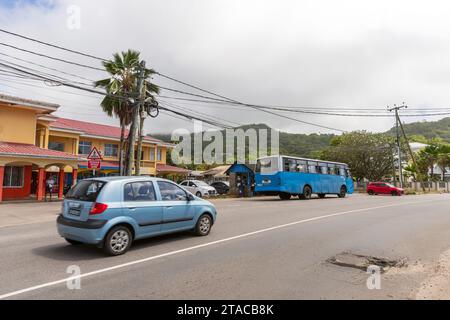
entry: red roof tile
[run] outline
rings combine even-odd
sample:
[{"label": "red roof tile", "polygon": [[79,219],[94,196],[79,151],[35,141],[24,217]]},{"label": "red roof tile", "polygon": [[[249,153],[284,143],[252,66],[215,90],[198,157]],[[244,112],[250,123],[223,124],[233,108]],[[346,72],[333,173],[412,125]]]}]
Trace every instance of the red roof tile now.
[{"label": "red roof tile", "polygon": [[157,166],[156,168],[158,173],[172,173],[170,172],[177,173],[188,173],[190,170],[174,166],[172,166],[164,164],[157,164]]},{"label": "red roof tile", "polygon": [[[120,127],[100,124],[88,122],[76,120],[64,118],[59,118],[50,124],[50,128],[57,128],[61,129],[70,130],[81,131],[88,135],[100,136],[105,137],[109,137],[117,139],[120,139],[121,129]],[[157,143],[163,143],[163,141],[149,136],[145,136],[144,139],[145,141]],[[125,130],[125,136],[129,135],[128,134],[129,130]]]},{"label": "red roof tile", "polygon": [[80,159],[77,156],[64,152],[40,148],[34,145],[28,144],[5,142],[0,141],[0,155],[21,156],[25,156],[43,158],[65,159],[68,160],[76,160]]}]

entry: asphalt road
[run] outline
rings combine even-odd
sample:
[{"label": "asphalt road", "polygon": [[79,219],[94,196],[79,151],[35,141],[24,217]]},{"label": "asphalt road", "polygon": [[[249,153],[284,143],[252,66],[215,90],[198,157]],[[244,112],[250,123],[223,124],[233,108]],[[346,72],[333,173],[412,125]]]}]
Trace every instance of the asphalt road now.
[{"label": "asphalt road", "polygon": [[[97,248],[85,246],[71,246],[58,236],[53,221],[34,222],[23,225],[0,227],[0,297],[7,299],[382,299],[386,298],[403,299],[414,298],[416,292],[442,253],[450,248],[450,194],[410,196],[399,197],[355,195],[342,199],[335,198],[281,201],[276,198],[230,199],[215,201],[219,216],[210,235],[206,237],[196,237],[188,233],[160,237],[136,242],[128,254],[118,257],[107,257]],[[381,274],[381,290],[368,290],[366,284],[368,274],[361,270],[329,264],[326,260],[334,255],[345,251],[390,258],[407,258],[409,267]],[[82,274],[80,290],[69,290],[66,285],[67,269],[71,265],[79,266]]]}]

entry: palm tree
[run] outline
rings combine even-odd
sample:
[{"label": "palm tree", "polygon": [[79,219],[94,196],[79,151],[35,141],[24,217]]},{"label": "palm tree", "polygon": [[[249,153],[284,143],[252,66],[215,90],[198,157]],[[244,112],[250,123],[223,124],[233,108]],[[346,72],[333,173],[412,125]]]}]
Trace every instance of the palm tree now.
[{"label": "palm tree", "polygon": [[441,177],[442,181],[445,181],[445,177],[446,169],[450,164],[450,145],[440,145],[438,149],[437,164],[442,172]]},{"label": "palm tree", "polygon": [[101,106],[104,112],[109,116],[114,116],[119,118],[121,129],[119,152],[119,167],[120,175],[123,175],[125,166],[123,154],[126,147],[125,140],[125,134],[126,128],[132,123],[132,105],[129,99],[123,98],[132,96],[135,91],[137,78],[139,72],[140,52],[128,49],[130,50],[120,53],[115,53],[112,60],[102,62],[105,69],[110,75],[110,77],[102,80],[96,81],[94,85],[105,89],[107,94],[101,102]]},{"label": "palm tree", "polygon": [[430,169],[430,174],[432,180],[434,176],[434,165],[437,161],[439,153],[439,148],[438,146],[434,144],[430,144],[423,149],[419,152],[419,156],[425,161]]}]

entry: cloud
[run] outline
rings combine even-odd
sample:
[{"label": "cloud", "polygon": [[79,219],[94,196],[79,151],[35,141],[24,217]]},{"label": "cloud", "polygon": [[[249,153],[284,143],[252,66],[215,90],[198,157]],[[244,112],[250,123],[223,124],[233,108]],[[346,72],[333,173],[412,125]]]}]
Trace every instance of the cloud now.
[{"label": "cloud", "polygon": [[[148,64],[160,72],[241,101],[263,104],[316,107],[379,108],[406,101],[408,105],[417,107],[448,106],[450,101],[447,79],[450,69],[450,22],[447,18],[450,12],[450,5],[445,1],[318,1],[284,1],[238,0],[146,1],[135,0],[119,1],[55,0],[51,1],[21,1],[20,5],[3,7],[0,22],[6,29],[103,57],[110,57],[112,53],[132,48],[139,50]],[[71,94],[61,90],[76,92],[66,88],[40,89],[2,81],[5,90],[17,95],[58,102],[62,105],[60,115],[78,119],[115,123],[113,119],[105,120],[98,105],[99,99]],[[218,105],[209,107],[196,103],[175,103],[234,122],[245,123],[266,123],[283,131],[302,132],[327,132],[329,131],[252,110],[241,110]],[[393,126],[393,118],[355,118],[294,114],[289,115],[303,120],[346,130],[361,129],[381,131]],[[100,62],[1,34],[3,41],[30,49],[96,66]],[[12,54],[89,78],[98,79],[105,76],[100,72],[68,65],[1,48],[1,52]],[[187,122],[162,115],[147,121],[147,132],[158,132],[191,125]],[[80,29],[70,29],[67,25],[69,14],[67,10],[72,4],[80,8]],[[188,89],[166,80],[154,77],[158,84],[173,88]],[[409,122],[420,118],[404,118]],[[174,96],[169,91],[163,94]]]}]

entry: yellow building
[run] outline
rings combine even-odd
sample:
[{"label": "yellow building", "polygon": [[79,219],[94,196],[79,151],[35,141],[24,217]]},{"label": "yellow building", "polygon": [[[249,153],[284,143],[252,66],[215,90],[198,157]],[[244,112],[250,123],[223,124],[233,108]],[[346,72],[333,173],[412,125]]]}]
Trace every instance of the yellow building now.
[{"label": "yellow building", "polygon": [[[79,178],[90,177],[94,175],[94,170],[88,168],[87,156],[94,146],[102,154],[101,169],[95,171],[95,176],[117,175],[119,167],[119,157],[120,127],[106,125],[57,117],[51,114],[57,110],[59,105],[4,95],[0,95],[0,201],[10,199],[27,198],[34,195],[39,201],[43,199],[45,192],[45,180],[51,176],[56,182],[59,197],[62,197],[64,185],[71,185]],[[167,165],[166,160],[167,151],[172,145],[146,135],[143,140],[143,145],[141,157],[141,174],[154,176],[181,175],[187,174],[187,170]]]}]

